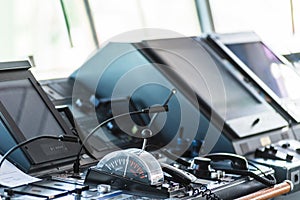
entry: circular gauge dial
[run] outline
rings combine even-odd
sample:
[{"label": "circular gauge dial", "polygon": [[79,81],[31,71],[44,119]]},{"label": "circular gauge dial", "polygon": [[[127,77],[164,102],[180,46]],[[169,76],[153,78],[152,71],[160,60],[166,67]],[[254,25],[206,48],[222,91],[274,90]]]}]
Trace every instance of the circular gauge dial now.
[{"label": "circular gauge dial", "polygon": [[128,149],[126,150],[122,150],[110,153],[100,160],[97,166],[97,168],[102,170],[106,172],[121,176],[134,180],[148,184],[153,185],[157,185],[163,183],[163,173],[160,165],[156,159],[149,153],[145,151],[138,149]]},{"label": "circular gauge dial", "polygon": [[119,156],[119,157],[108,160],[102,168],[102,170],[118,175],[143,182],[148,182],[147,175],[144,169],[142,164],[137,160],[134,158],[124,155],[126,156]]}]

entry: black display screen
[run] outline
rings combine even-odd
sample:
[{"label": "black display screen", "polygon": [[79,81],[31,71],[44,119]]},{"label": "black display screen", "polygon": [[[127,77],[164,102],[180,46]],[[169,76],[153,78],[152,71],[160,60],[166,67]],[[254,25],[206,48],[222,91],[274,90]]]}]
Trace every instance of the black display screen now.
[{"label": "black display screen", "polygon": [[40,96],[29,79],[22,79],[20,80],[15,80],[0,82],[0,99],[2,103],[5,107],[10,115],[14,120],[23,134],[26,140],[27,139],[40,135],[61,135],[65,133],[62,128],[57,121],[50,110]]},{"label": "black display screen", "polygon": [[300,98],[300,94],[297,87],[299,86],[300,82],[300,77],[291,67],[287,66],[265,45],[261,42],[248,42],[250,43],[245,43],[227,44],[226,46],[250,69],[280,98],[285,99],[289,99],[291,100]]},{"label": "black display screen", "polygon": [[[214,55],[210,54],[214,60],[217,68],[212,67],[210,63],[205,64],[205,60],[202,64],[202,60],[197,58],[203,50],[190,39],[182,38],[184,39],[176,39],[167,41],[159,40],[147,41],[147,45],[154,48],[156,53],[166,64],[175,68],[185,68],[192,67],[187,63],[182,62],[182,58],[172,53],[172,51],[180,52],[183,56],[185,52],[189,52],[188,56],[190,60],[199,61],[197,66],[195,65],[206,80],[216,80],[215,76],[220,76],[219,83],[210,82],[213,84],[223,85],[225,91],[221,93],[222,89],[217,90],[213,90],[213,98],[207,94],[210,92],[206,87],[215,87],[212,85],[207,85],[206,81],[203,85],[200,79],[194,80],[189,80],[191,85],[196,85],[200,96],[207,101],[211,101],[211,104],[214,105],[214,109],[222,116],[226,116],[226,120],[253,114],[270,109],[264,105],[252,94],[237,80],[233,76],[226,67],[233,69],[233,66],[228,62],[218,59]],[[167,49],[170,51],[162,50],[162,49]],[[194,83],[190,82],[194,81]]]},{"label": "black display screen", "polygon": [[[260,101],[249,92],[247,90],[242,84],[231,75],[229,71],[225,69],[226,68],[222,65],[226,65],[219,60],[215,59],[218,69],[222,75],[222,78],[226,92],[227,119],[235,118],[260,112],[268,109],[265,104],[262,106]],[[222,98],[215,98],[214,100],[216,104],[218,100]],[[229,67],[232,67],[230,63],[225,64]],[[206,74],[207,77],[211,74]],[[253,109],[248,109],[251,108]]]}]

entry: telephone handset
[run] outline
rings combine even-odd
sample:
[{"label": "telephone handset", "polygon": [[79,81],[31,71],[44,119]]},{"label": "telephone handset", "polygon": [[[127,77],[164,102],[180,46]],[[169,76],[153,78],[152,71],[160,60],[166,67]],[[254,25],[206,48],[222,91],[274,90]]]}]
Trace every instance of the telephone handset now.
[{"label": "telephone handset", "polygon": [[246,172],[248,172],[248,161],[243,156],[235,155],[237,154],[225,153],[213,153],[202,157],[195,157],[192,161],[190,167],[188,167],[188,171],[193,174],[197,177],[199,178],[215,180],[219,180],[223,178],[227,172],[234,174],[241,172],[241,173]]},{"label": "telephone handset", "polygon": [[[272,186],[276,183],[276,179],[271,174],[267,175],[262,172],[262,176],[256,174],[248,168],[248,162],[246,158],[242,156],[234,154],[228,153],[212,153],[202,157],[195,157],[190,164],[190,166],[186,166],[188,162],[179,162],[187,168],[188,173],[183,173],[179,170],[174,170],[174,167],[162,167],[163,171],[167,171],[171,174],[177,179],[181,179],[182,181],[187,183],[192,182],[193,179],[191,175],[193,175],[198,178],[216,180],[220,180],[220,178],[224,177],[226,173],[240,175],[245,176],[249,176],[264,184],[268,186]],[[180,160],[180,157],[176,157],[176,161]],[[169,154],[163,154],[170,157]]]},{"label": "telephone handset", "polygon": [[248,170],[248,162],[246,158],[242,156],[230,153],[213,153],[206,155],[203,157],[208,158],[211,160],[210,164],[213,169],[225,169]]},{"label": "telephone handset", "polygon": [[204,157],[210,160],[210,167],[216,170],[221,170],[227,173],[230,173],[245,176],[249,176],[264,184],[268,186],[272,186],[276,184],[276,180],[273,175],[269,174],[270,175],[262,174],[265,176],[260,176],[256,174],[248,168],[248,162],[245,157],[239,155],[228,153],[214,153],[204,156]]},{"label": "telephone handset", "polygon": [[[235,155],[237,154],[223,153],[213,153],[207,155],[203,157],[196,157],[192,163],[193,169],[190,168],[190,173],[176,168],[170,165],[162,163],[161,164],[163,170],[171,175],[176,179],[187,184],[191,182],[194,182],[196,178],[192,173],[196,171],[198,171],[196,174],[201,176],[198,178],[206,178],[211,177],[211,173],[209,173],[215,170],[222,169],[222,170],[226,169],[235,170],[248,170],[248,162],[243,156]],[[209,170],[212,168],[214,170]],[[214,174],[213,177],[215,176]]]}]

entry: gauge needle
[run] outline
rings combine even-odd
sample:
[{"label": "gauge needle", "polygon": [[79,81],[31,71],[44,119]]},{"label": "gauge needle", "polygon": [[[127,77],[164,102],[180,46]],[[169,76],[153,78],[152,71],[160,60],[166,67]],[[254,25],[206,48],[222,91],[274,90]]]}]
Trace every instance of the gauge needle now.
[{"label": "gauge needle", "polygon": [[127,155],[126,163],[123,175],[124,178],[126,175],[126,174],[129,162],[129,155]]}]

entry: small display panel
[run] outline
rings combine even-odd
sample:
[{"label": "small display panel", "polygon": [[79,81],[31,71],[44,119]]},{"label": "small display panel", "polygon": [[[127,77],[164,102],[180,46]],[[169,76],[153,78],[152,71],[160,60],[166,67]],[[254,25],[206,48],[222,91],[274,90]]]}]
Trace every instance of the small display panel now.
[{"label": "small display panel", "polygon": [[293,69],[286,65],[265,45],[262,42],[259,41],[255,42],[242,43],[230,44],[225,45],[243,62],[279,97],[282,99],[289,99],[291,100],[300,99],[300,94],[298,91],[298,87],[300,83],[300,77]]},{"label": "small display panel", "polygon": [[22,132],[25,139],[28,139],[40,135],[61,135],[65,133],[62,128],[49,109],[36,90],[32,84],[29,79],[23,79],[21,80],[15,80],[0,82],[0,100],[16,123]]}]

